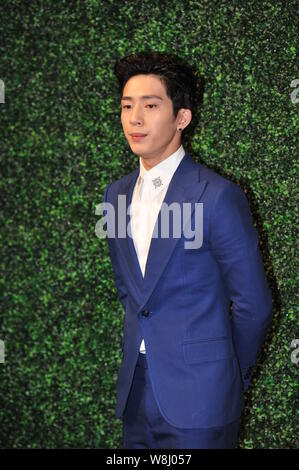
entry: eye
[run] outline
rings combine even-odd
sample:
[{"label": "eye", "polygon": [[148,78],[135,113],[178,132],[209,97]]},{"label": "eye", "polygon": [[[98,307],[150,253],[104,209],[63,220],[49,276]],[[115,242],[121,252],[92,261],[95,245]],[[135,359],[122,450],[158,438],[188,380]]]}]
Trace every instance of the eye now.
[{"label": "eye", "polygon": [[126,107],[127,109],[132,105],[123,105],[124,110]]},{"label": "eye", "polygon": [[157,105],[155,104],[149,104],[146,106],[149,106],[151,110],[152,109],[154,108],[152,107],[157,107]]}]

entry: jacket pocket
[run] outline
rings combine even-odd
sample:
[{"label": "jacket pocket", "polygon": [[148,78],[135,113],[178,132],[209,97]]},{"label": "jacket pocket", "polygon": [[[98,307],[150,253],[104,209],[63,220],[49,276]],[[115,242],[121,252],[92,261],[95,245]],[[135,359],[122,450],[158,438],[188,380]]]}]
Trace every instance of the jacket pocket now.
[{"label": "jacket pocket", "polygon": [[197,340],[183,341],[183,350],[184,358],[185,362],[189,364],[196,363],[201,363],[221,360],[230,358],[234,356],[234,350],[231,337],[223,337],[219,338],[214,338]]}]

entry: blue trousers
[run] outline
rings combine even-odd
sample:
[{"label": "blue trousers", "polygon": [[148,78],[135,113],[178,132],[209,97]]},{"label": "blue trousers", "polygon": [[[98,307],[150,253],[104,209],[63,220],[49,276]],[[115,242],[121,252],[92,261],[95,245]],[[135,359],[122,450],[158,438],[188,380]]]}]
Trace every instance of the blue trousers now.
[{"label": "blue trousers", "polygon": [[155,399],[153,393],[146,360],[146,355],[139,353],[138,359],[130,392],[128,398],[127,404],[123,416],[123,449],[130,449],[229,449],[234,448],[237,439],[239,427],[239,419],[222,427],[187,429],[177,428],[169,424],[163,417],[160,412]]}]

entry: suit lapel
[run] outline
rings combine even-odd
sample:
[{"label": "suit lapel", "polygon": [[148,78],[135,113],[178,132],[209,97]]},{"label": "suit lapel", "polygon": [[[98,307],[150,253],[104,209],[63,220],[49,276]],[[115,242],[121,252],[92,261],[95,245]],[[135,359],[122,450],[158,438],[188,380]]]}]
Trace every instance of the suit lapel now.
[{"label": "suit lapel", "polygon": [[[198,202],[207,184],[207,180],[199,181],[199,166],[194,162],[187,152],[185,156],[178,167],[172,178],[163,202],[169,206],[173,203],[178,203],[182,211],[183,203],[192,203],[191,218],[194,211],[194,202]],[[148,300],[161,276],[168,262],[179,239],[171,236],[168,238],[152,238],[149,250],[146,267],[144,281],[142,287],[142,297],[140,307],[141,310]],[[156,223],[160,226],[161,218],[161,210],[158,215]],[[170,235],[172,232],[172,221],[170,224]]]},{"label": "suit lapel", "polygon": [[[143,308],[154,289],[166,266],[179,239],[171,236],[168,238],[152,238],[149,250],[144,278],[143,278],[134,244],[133,240],[128,234],[125,238],[118,238],[120,248],[125,260],[131,279],[132,288],[135,292],[137,301],[140,306],[139,309]],[[200,181],[199,165],[194,162],[187,152],[180,163],[173,176],[170,183],[163,202],[168,205],[174,203],[178,203],[182,209],[182,203],[191,203],[192,214],[194,210],[194,203],[198,202],[207,184],[206,180]],[[130,217],[128,207],[131,204],[133,192],[139,173],[139,168],[133,174],[130,180],[120,192],[126,196],[126,207],[127,211],[126,219],[128,228],[130,221]],[[161,217],[161,211],[160,209],[156,222],[160,227]]]},{"label": "suit lapel", "polygon": [[[125,207],[119,208],[119,201],[116,201],[116,208],[117,206],[115,221],[116,219],[116,234],[118,234],[118,225],[120,217],[124,217],[123,216],[124,208],[126,212],[125,218],[126,222],[126,235],[123,239],[116,236],[116,240],[118,243],[120,256],[122,256],[124,260],[130,280],[130,284],[134,292],[137,303],[140,301],[140,294],[142,289],[143,277],[132,237],[130,237],[127,230],[130,224],[130,220],[129,207],[131,203],[134,189],[139,173],[139,167],[132,175],[130,179],[118,190],[118,196],[121,195],[125,196]],[[118,213],[119,217],[116,217]]]}]

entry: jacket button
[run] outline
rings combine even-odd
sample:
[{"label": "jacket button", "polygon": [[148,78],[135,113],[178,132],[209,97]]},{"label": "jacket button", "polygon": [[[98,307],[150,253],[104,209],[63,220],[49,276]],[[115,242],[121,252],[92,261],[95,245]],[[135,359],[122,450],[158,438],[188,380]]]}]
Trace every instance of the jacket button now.
[{"label": "jacket button", "polygon": [[143,310],[141,313],[142,316],[147,317],[148,317],[150,313],[149,310]]}]

